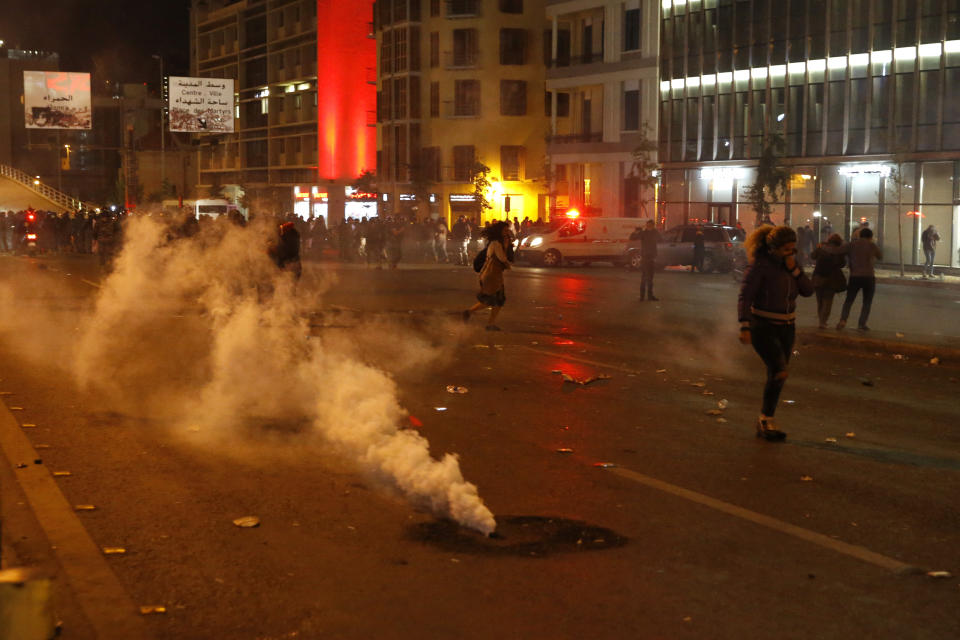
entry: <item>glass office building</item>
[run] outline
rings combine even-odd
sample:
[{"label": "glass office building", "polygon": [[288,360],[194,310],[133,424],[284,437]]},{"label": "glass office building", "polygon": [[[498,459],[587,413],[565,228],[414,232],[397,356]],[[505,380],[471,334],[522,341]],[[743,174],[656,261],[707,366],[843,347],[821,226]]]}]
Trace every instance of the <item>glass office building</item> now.
[{"label": "glass office building", "polygon": [[744,194],[756,175],[757,160],[774,132],[786,142],[781,163],[790,169],[791,178],[785,201],[775,207],[773,222],[832,229],[846,236],[861,222],[869,221],[889,262],[897,262],[901,236],[906,264],[922,264],[921,231],[933,223],[941,236],[936,258],[939,265],[960,267],[960,179],[960,0],[661,0],[660,158],[664,168],[659,209],[669,225],[689,220],[740,222],[749,229],[756,218]]}]

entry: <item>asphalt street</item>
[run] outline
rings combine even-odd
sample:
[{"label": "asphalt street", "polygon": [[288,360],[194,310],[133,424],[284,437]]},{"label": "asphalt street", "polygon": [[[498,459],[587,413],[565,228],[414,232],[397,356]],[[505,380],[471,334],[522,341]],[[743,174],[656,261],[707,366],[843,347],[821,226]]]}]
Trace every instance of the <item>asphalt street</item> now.
[{"label": "asphalt street", "polygon": [[[413,504],[294,421],[240,415],[215,433],[164,420],[141,384],[188,394],[197,372],[185,364],[211,351],[207,319],[190,299],[175,305],[133,344],[118,341],[119,368],[100,372],[130,392],[120,405],[78,385],[71,373],[75,336],[101,290],[100,272],[92,258],[0,258],[0,434],[3,563],[41,566],[55,574],[63,638],[115,637],[269,639],[292,638],[944,638],[960,636],[959,606],[960,384],[960,290],[945,286],[880,285],[867,339],[855,332],[816,332],[813,300],[802,301],[799,340],[778,417],[789,438],[783,445],[758,441],[753,434],[764,374],[758,356],[736,340],[736,285],[728,274],[658,273],[656,302],[638,302],[639,274],[601,266],[557,269],[517,268],[506,274],[508,301],[496,332],[483,330],[483,312],[465,325],[458,314],[475,300],[475,274],[467,267],[413,265],[396,271],[323,263],[308,263],[300,295],[317,295],[305,337],[391,375],[398,399],[437,457],[451,451],[498,521],[493,539],[438,518],[426,504]],[[260,518],[256,529],[233,525],[242,515]],[[583,385],[562,378],[608,376]],[[139,613],[142,606],[164,606],[165,613]]]}]

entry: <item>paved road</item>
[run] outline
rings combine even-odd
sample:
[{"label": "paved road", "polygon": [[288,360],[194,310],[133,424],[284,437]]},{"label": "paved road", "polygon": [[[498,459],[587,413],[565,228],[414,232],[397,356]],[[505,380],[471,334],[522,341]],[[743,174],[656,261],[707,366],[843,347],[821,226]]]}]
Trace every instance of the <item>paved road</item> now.
[{"label": "paved road", "polygon": [[[156,638],[744,638],[945,638],[960,633],[957,579],[930,579],[928,569],[960,573],[956,497],[960,488],[957,363],[895,358],[803,334],[779,415],[791,437],[784,446],[757,442],[752,433],[762,378],[755,355],[735,341],[734,284],[727,277],[664,273],[658,279],[660,304],[637,303],[635,275],[610,269],[520,270],[508,274],[508,302],[499,333],[481,331],[479,317],[465,328],[455,312],[472,302],[474,276],[467,269],[419,268],[393,272],[311,265],[301,295],[326,288],[310,320],[309,338],[334,360],[323,388],[381,393],[387,385],[358,362],[390,373],[399,403],[418,419],[434,454],[458,452],[462,470],[497,516],[499,537],[489,539],[435,518],[427,505],[410,503],[343,459],[317,431],[287,418],[210,421],[197,414],[198,427],[165,418],[164,403],[188,404],[212,357],[211,319],[188,301],[167,309],[134,336],[117,330],[113,368],[96,372],[125,393],[114,397],[76,386],[71,350],[100,283],[94,266],[82,259],[33,261],[0,258],[0,378],[9,412],[0,429],[26,437],[47,469],[72,471],[54,480],[67,505],[94,504],[98,509],[67,514],[79,520],[95,547],[122,546],[126,555],[92,557],[69,538],[52,551],[41,520],[66,521],[32,485],[18,459],[7,459],[3,480],[5,555],[52,567],[69,579],[73,565],[93,571],[105,564],[111,576],[91,586],[122,601],[117,620],[136,618]],[[956,337],[956,291],[892,285],[878,294],[874,331],[938,344]],[[110,600],[64,589],[59,597],[65,638],[90,638]],[[369,409],[360,400],[336,421],[351,433],[362,428]],[[271,362],[253,359],[230,371],[239,386]],[[557,370],[574,376],[611,375],[588,386],[562,383]],[[260,528],[240,529],[230,521],[246,514],[260,517]],[[133,608],[164,604],[168,613],[138,617]],[[707,414],[722,399],[730,405],[719,416]],[[279,387],[295,394],[300,385],[286,380]],[[447,393],[450,384],[468,387],[466,394]]]}]

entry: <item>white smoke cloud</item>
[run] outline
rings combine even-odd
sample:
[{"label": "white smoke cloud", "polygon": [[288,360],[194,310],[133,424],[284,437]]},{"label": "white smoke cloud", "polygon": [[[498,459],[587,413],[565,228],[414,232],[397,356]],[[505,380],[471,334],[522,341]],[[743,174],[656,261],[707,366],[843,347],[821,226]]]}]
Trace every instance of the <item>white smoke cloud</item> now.
[{"label": "white smoke cloud", "polygon": [[[72,370],[79,384],[119,410],[142,413],[180,427],[190,426],[220,443],[240,443],[249,429],[266,429],[271,425],[291,425],[287,447],[317,443],[398,489],[412,501],[488,535],[495,529],[494,517],[478,495],[477,487],[463,478],[456,454],[445,454],[439,461],[431,456],[427,439],[415,431],[402,429],[407,413],[399,403],[396,385],[390,374],[370,364],[361,354],[368,349],[388,348],[381,338],[365,342],[350,339],[349,329],[309,338],[309,313],[322,309],[322,295],[332,283],[326,276],[305,277],[299,284],[275,267],[265,253],[265,241],[273,233],[266,220],[243,227],[212,222],[193,237],[171,239],[168,225],[149,216],[128,219],[123,250],[111,275],[104,280],[94,308],[80,324]],[[441,351],[412,336],[407,340],[392,326],[389,350],[402,360],[419,364],[443,356]],[[371,335],[385,335],[377,324]]]}]

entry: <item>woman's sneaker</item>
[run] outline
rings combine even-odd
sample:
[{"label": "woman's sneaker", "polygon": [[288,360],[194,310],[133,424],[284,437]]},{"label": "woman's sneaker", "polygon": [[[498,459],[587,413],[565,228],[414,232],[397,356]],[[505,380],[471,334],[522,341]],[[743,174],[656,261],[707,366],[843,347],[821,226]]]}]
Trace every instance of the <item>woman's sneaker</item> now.
[{"label": "woman's sneaker", "polygon": [[756,428],[757,431],[756,436],[772,442],[779,442],[786,440],[787,434],[779,430],[775,424],[772,417],[760,416],[757,421]]}]

